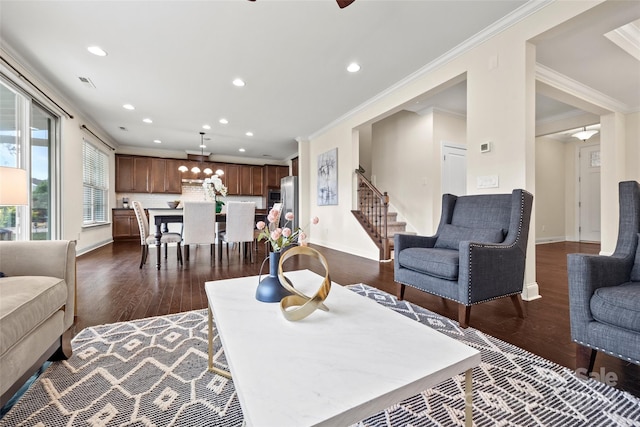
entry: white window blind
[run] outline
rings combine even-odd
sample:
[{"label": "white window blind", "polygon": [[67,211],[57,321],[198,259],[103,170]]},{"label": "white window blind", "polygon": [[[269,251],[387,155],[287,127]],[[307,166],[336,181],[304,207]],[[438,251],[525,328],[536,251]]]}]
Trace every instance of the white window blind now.
[{"label": "white window blind", "polygon": [[83,221],[84,225],[104,223],[108,221],[108,157],[107,155],[85,140],[83,144]]}]

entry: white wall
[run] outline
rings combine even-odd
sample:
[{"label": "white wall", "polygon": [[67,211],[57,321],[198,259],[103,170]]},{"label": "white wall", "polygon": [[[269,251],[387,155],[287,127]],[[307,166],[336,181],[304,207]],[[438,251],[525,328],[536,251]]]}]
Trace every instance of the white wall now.
[{"label": "white wall", "polygon": [[626,170],[625,180],[634,180],[640,183],[640,112],[637,113],[626,115],[626,139],[627,143],[626,162],[625,170]]},{"label": "white wall", "polygon": [[536,242],[564,241],[566,236],[565,225],[565,201],[567,197],[564,184],[566,172],[565,165],[565,155],[566,151],[564,142],[548,137],[538,137],[536,141],[536,192],[534,196],[536,201]]},{"label": "white wall", "polygon": [[423,234],[433,234],[433,204],[435,197],[434,191],[439,190],[439,155],[434,148],[433,133],[433,114],[420,115],[406,111],[401,111],[374,124],[372,130],[372,181],[380,191],[389,193],[391,203],[397,211],[401,213],[411,229]]},{"label": "white wall", "polygon": [[[83,227],[83,183],[82,179],[83,173],[83,143],[84,139],[90,142],[109,156],[109,184],[110,188],[109,203],[111,207],[116,207],[115,190],[115,159],[114,152],[103,144],[92,135],[82,130],[79,125],[86,123],[78,113],[74,112],[74,119],[62,118],[62,157],[64,166],[61,171],[62,177],[62,215],[63,223],[61,239],[77,240],[76,251],[80,254],[101,246],[112,241],[112,230],[111,223],[97,226]],[[87,125],[90,129],[110,144],[116,145],[108,137],[99,134],[97,128]]]},{"label": "white wall", "polygon": [[[186,151],[167,150],[160,148],[146,148],[130,146],[120,146],[117,150],[117,154],[135,155],[156,157],[167,158],[186,159],[187,155]],[[291,161],[283,161],[271,159],[254,158],[239,156],[232,156],[220,155],[214,152],[213,151],[209,157],[209,161],[216,162],[232,163],[256,165],[272,164],[284,166],[286,165],[290,166]],[[194,143],[194,152],[197,148]],[[215,146],[213,150],[215,151]]]},{"label": "white wall", "polygon": [[[438,170],[433,172],[439,175],[434,178],[434,193],[436,193],[432,208],[432,215],[435,221],[432,228],[435,233],[439,221],[442,208],[441,204],[442,184],[442,163],[443,159],[442,146],[442,142],[452,143],[463,146],[467,145],[466,122],[466,117],[463,117],[435,110],[434,113],[433,139],[434,143],[434,149],[438,156],[437,164],[433,167]],[[436,195],[439,191],[440,196]]]},{"label": "white wall", "polygon": [[[61,205],[59,211],[61,218],[52,215],[53,220],[59,224],[60,230],[59,239],[77,240],[77,250],[79,254],[108,243],[112,240],[111,224],[89,227],[83,227],[83,191],[82,183],[83,171],[83,140],[87,139],[109,156],[110,180],[110,187],[115,188],[114,176],[115,160],[114,152],[94,136],[83,130],[80,126],[85,125],[94,132],[104,141],[112,147],[118,146],[115,142],[100,132],[97,126],[61,96],[54,87],[23,66],[24,61],[13,52],[9,52],[2,45],[0,53],[3,57],[39,88],[50,96],[60,107],[46,98],[12,70],[3,66],[1,68],[6,76],[45,107],[61,117],[59,123],[61,138],[59,142],[59,158],[55,159],[56,166],[60,172],[60,187],[53,190],[60,193]],[[109,199],[110,206],[115,204],[115,193],[111,191]],[[60,108],[71,114],[74,118],[69,118]],[[54,214],[58,213],[54,207]]]},{"label": "white wall", "polygon": [[408,229],[421,234],[430,235],[435,233],[440,218],[441,208],[441,186],[442,142],[446,141],[464,145],[466,141],[466,121],[461,117],[431,109],[421,114],[405,111],[401,111],[373,124],[372,129],[372,175],[376,178],[374,183],[379,190],[389,194],[391,205],[407,223]]},{"label": "white wall", "polygon": [[[474,185],[478,176],[499,174],[500,186],[490,192],[506,192],[516,188],[523,188],[535,193],[535,49],[527,41],[597,4],[597,2],[553,2],[517,24],[472,49],[457,56],[393,90],[341,121],[330,125],[310,138],[309,158],[301,159],[301,164],[311,166],[317,154],[338,146],[340,170],[340,205],[330,208],[322,207],[323,221],[333,225],[325,229],[315,242],[376,259],[378,252],[350,215],[351,199],[343,197],[344,192],[353,193],[354,187],[351,170],[357,168],[358,160],[351,154],[352,130],[364,124],[377,122],[416,97],[467,73],[467,94],[468,194],[481,193]],[[396,174],[404,174],[403,170],[413,170],[406,179],[425,176],[426,166],[413,158],[425,158],[429,153],[429,147],[419,146],[412,140],[414,150],[401,158],[398,154],[401,150],[385,149],[384,155],[387,159],[388,170]],[[414,189],[414,185],[378,171],[378,186],[383,182],[391,188],[406,188],[412,185],[412,190],[429,198],[425,205],[434,203],[434,195],[439,193],[430,185],[425,189]],[[527,271],[525,281],[535,287],[535,215],[528,253]],[[492,141],[494,149],[485,156],[472,149],[487,141]],[[310,188],[310,210],[315,206],[315,179],[312,175]],[[383,132],[389,138],[399,132],[390,127]],[[431,214],[419,227],[424,227],[434,219]],[[376,170],[376,157],[381,155],[374,153],[372,162]],[[378,136],[374,125],[374,146]],[[395,144],[407,144],[401,140]]]}]

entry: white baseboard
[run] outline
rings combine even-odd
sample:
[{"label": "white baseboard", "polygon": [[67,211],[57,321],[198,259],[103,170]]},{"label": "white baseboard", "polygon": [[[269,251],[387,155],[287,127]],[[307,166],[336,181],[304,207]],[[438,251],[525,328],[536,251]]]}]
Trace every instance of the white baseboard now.
[{"label": "white baseboard", "polygon": [[104,246],[113,242],[113,239],[108,239],[101,242],[96,243],[87,247],[85,247],[76,251],[76,256],[79,256],[87,253]]},{"label": "white baseboard", "polygon": [[565,237],[564,236],[561,236],[557,237],[550,237],[540,238],[536,239],[536,244],[540,244],[555,243],[566,241]]}]

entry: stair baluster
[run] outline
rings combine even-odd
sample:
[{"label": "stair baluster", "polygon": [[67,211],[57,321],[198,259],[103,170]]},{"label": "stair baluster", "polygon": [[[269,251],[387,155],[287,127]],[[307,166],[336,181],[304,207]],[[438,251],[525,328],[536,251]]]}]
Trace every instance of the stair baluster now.
[{"label": "stair baluster", "polygon": [[388,226],[388,215],[389,197],[386,192],[382,193],[363,175],[364,170],[359,168],[355,170],[358,180],[358,211],[352,211],[369,235],[380,249],[380,260],[390,260],[390,250]]}]

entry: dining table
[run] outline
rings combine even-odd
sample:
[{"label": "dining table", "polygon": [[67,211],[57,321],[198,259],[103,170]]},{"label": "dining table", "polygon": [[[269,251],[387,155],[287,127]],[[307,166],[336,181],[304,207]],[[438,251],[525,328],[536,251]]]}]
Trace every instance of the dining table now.
[{"label": "dining table", "polygon": [[[183,223],[183,209],[175,208],[150,208],[146,211],[153,211],[154,221],[156,229],[155,234],[156,247],[158,248],[157,253],[157,259],[156,266],[159,271],[161,264],[161,239],[163,231],[162,227],[164,225],[166,233],[167,224],[174,223]],[[256,209],[255,218],[255,222],[265,219],[266,211]],[[226,213],[216,213],[216,222],[225,223],[226,221]]]}]

